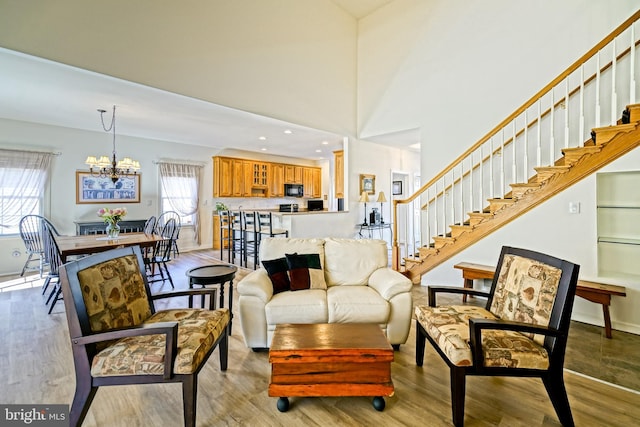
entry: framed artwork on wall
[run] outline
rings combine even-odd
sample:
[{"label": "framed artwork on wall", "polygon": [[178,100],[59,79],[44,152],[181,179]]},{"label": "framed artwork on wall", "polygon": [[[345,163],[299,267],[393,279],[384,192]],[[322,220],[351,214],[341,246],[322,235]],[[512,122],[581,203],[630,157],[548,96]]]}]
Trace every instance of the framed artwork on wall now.
[{"label": "framed artwork on wall", "polygon": [[360,190],[359,194],[362,194],[363,191],[368,193],[369,194],[374,194],[375,192],[375,175],[367,174],[360,174]]},{"label": "framed artwork on wall", "polygon": [[89,171],[76,171],[76,204],[100,204],[116,202],[119,203],[140,203],[140,175],[123,176],[114,184],[110,178],[93,176]]},{"label": "framed artwork on wall", "polygon": [[403,193],[402,185],[402,181],[393,181],[392,184],[392,195],[402,195]]}]

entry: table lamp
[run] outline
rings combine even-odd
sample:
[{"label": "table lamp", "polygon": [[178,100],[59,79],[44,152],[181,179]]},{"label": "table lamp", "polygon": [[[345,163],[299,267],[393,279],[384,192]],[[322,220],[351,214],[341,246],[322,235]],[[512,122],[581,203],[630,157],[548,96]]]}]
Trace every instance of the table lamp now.
[{"label": "table lamp", "polygon": [[378,202],[380,203],[380,223],[383,224],[384,222],[383,218],[383,214],[382,203],[387,202],[387,200],[383,191],[380,191],[378,196],[377,201]]},{"label": "table lamp", "polygon": [[369,201],[369,197],[367,192],[365,191],[364,190],[361,194],[359,201],[359,202],[364,203],[364,220],[362,225],[364,226],[368,226],[366,215],[366,205]]}]

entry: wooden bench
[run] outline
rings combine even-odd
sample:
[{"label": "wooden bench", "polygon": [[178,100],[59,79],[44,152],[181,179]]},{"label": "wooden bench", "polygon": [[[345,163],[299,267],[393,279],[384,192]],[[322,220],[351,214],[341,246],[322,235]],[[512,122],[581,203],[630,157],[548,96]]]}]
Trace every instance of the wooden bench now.
[{"label": "wooden bench", "polygon": [[[626,287],[580,280],[579,279],[576,291],[576,295],[592,302],[597,303],[602,305],[605,328],[605,334],[607,338],[612,338],[612,332],[609,308],[612,295],[621,296],[626,296]],[[454,265],[454,268],[461,269],[464,281],[464,288],[473,288],[473,280],[478,279],[493,279],[495,272],[495,267],[487,265],[464,262]],[[466,301],[466,295],[463,295],[463,301]]]}]

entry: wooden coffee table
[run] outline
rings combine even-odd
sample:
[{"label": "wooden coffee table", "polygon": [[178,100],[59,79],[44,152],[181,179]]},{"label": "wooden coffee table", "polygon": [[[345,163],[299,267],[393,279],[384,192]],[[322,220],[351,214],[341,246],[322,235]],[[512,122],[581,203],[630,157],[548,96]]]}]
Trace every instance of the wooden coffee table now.
[{"label": "wooden coffee table", "polygon": [[268,393],[272,397],[279,397],[276,408],[285,413],[289,408],[288,396],[374,396],[373,407],[381,412],[385,406],[384,396],[393,396],[394,388],[391,378],[391,363],[394,359],[394,351],[378,324],[283,324],[276,326],[269,353],[269,360],[272,365],[272,370]]}]

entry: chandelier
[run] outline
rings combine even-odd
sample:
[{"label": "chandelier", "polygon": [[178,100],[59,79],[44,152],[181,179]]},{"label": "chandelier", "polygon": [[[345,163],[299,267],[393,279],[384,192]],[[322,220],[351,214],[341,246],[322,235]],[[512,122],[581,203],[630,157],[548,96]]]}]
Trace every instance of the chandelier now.
[{"label": "chandelier", "polygon": [[115,137],[116,133],[115,126],[115,113],[116,107],[114,104],[111,125],[105,127],[104,114],[107,110],[99,109],[97,110],[100,114],[102,125],[105,132],[113,131],[113,148],[111,161],[108,156],[102,156],[98,159],[94,156],[88,156],[85,162],[89,167],[92,176],[104,178],[110,178],[114,184],[123,176],[135,175],[140,168],[140,163],[128,157],[126,157],[119,161],[116,160],[116,152]]}]

